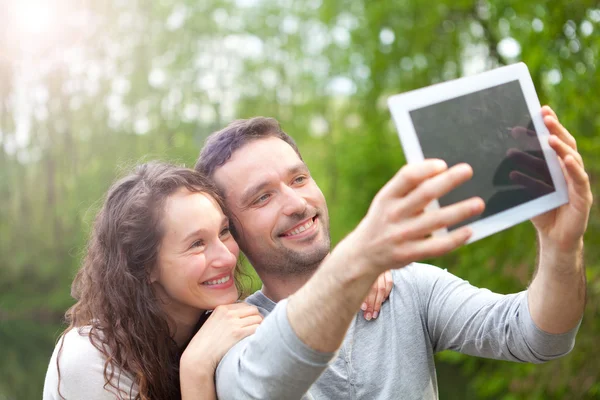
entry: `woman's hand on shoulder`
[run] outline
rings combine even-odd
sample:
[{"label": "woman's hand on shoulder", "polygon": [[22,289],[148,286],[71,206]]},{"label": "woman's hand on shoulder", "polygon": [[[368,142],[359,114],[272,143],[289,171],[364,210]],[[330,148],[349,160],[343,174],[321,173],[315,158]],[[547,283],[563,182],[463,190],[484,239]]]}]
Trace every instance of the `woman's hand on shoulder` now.
[{"label": "woman's hand on shoulder", "polygon": [[218,306],[191,340],[181,357],[180,365],[181,373],[188,371],[193,371],[203,374],[213,374],[218,364],[229,349],[242,339],[254,333],[263,319],[256,307],[245,303],[237,303]]},{"label": "woman's hand on shoulder", "polygon": [[380,275],[373,285],[369,294],[361,306],[361,310],[363,311],[363,315],[366,320],[376,319],[380,313],[382,304],[387,300],[393,288],[393,279],[390,269]]}]

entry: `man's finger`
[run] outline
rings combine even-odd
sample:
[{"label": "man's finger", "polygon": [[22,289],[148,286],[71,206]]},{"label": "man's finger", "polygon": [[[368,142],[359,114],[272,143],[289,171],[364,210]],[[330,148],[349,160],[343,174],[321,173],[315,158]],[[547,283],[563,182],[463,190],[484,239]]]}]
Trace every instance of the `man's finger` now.
[{"label": "man's finger", "polygon": [[557,137],[565,143],[570,147],[576,151],[577,149],[577,144],[575,139],[566,128],[564,128],[556,118],[551,116],[546,116],[548,117],[544,117],[544,123],[548,129],[551,134]]},{"label": "man's finger", "polygon": [[417,163],[407,164],[400,169],[396,174],[381,190],[379,194],[385,196],[402,197],[411,191],[425,180],[446,170],[447,166],[443,160],[435,159],[430,159]]},{"label": "man's finger", "polygon": [[454,225],[474,216],[478,215],[483,212],[485,205],[481,198],[471,198],[436,210],[428,211],[406,222],[402,228],[404,231],[401,237],[405,240],[417,240],[426,237],[436,230]]},{"label": "man's finger", "polygon": [[593,200],[593,195],[591,191],[589,177],[583,168],[573,159],[569,156],[565,160],[564,164],[567,171],[567,180],[569,188],[569,201],[575,208],[581,212],[588,213]]},{"label": "man's finger", "polygon": [[420,260],[433,257],[438,257],[448,253],[465,244],[472,235],[472,229],[469,227],[461,227],[450,232],[446,235],[435,236],[421,240],[417,240],[407,243],[409,247],[408,258],[412,261]]},{"label": "man's finger", "polygon": [[576,185],[580,186],[584,186],[585,188],[589,187],[590,183],[589,181],[589,177],[582,165],[575,159],[570,155],[565,158],[564,165],[565,165],[570,177],[571,177]]},{"label": "man's finger", "polygon": [[561,140],[555,136],[551,136],[548,141],[550,146],[556,151],[560,158],[565,159],[569,154],[583,167],[583,160],[580,154],[574,149],[566,144]]},{"label": "man's finger", "polygon": [[[534,153],[535,155],[516,149],[510,148],[507,153],[507,157],[514,162],[515,165],[526,172],[534,172],[543,177],[548,182],[552,181],[545,161],[542,151]],[[535,156],[539,154],[539,157]]]},{"label": "man's finger", "polygon": [[509,175],[510,179],[515,183],[524,186],[526,190],[535,196],[539,196],[547,194],[552,192],[555,190],[554,187],[541,180],[535,179],[528,175],[524,174],[519,171],[512,171]]},{"label": "man's finger", "polygon": [[544,105],[541,109],[542,115],[544,116],[548,115],[554,117],[557,121],[558,119],[558,118],[555,112],[550,106],[546,105]]},{"label": "man's finger", "polygon": [[415,215],[421,212],[430,202],[439,198],[446,194],[458,186],[471,178],[473,174],[472,168],[467,164],[462,163],[454,166],[446,171],[439,174],[427,180],[409,194],[404,199],[399,210],[400,214],[399,217],[410,215]]}]

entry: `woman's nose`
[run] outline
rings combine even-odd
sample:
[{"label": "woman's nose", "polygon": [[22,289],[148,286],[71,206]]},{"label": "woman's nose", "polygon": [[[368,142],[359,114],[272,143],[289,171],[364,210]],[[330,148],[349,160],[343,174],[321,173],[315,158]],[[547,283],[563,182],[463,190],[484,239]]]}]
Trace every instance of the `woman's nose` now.
[{"label": "woman's nose", "polygon": [[219,241],[215,245],[211,255],[211,266],[217,268],[221,268],[230,267],[234,266],[237,261],[235,256],[221,240],[217,240]]}]

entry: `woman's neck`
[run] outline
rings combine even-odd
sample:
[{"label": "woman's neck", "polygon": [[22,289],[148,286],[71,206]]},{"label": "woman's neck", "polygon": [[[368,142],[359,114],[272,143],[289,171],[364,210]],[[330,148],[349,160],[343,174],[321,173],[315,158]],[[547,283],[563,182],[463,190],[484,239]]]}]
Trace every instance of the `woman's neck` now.
[{"label": "woman's neck", "polygon": [[176,310],[165,310],[169,318],[169,326],[171,331],[171,335],[173,339],[179,347],[182,347],[188,343],[194,333],[194,330],[198,322],[205,310],[191,309],[183,310],[180,309]]},{"label": "woman's neck", "polygon": [[193,331],[197,323],[197,321],[192,324],[185,322],[177,322],[174,331],[173,339],[176,343],[179,348],[183,347],[187,343],[188,343],[191,337],[194,332]]}]

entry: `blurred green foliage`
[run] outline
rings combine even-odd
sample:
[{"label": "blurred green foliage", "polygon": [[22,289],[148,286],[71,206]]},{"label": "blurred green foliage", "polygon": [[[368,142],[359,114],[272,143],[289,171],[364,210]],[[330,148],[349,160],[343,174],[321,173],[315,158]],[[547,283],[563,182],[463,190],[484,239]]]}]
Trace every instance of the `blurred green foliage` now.
[{"label": "blurred green foliage", "polygon": [[[541,101],[554,107],[562,122],[576,137],[597,197],[599,192],[600,114],[597,109],[599,91],[600,9],[596,1],[443,0],[439,1],[291,0],[167,0],[144,2],[118,0],[90,2],[54,0],[24,10],[19,0],[8,1],[0,21],[0,399],[39,399],[45,371],[65,308],[72,304],[68,289],[84,250],[90,224],[110,183],[129,165],[156,157],[192,166],[205,137],[235,118],[266,115],[278,118],[286,131],[297,139],[304,156],[329,201],[333,240],[338,241],[358,223],[378,190],[405,162],[385,101],[389,95],[522,60],[528,65]],[[598,206],[594,206],[586,238],[588,303],[575,350],[562,360],[539,366],[484,360],[448,352],[438,355],[441,398],[565,399],[600,398],[600,358],[596,357],[600,325],[600,222]],[[504,294],[524,289],[532,275],[536,255],[535,232],[528,222],[432,261],[475,284]]]}]

